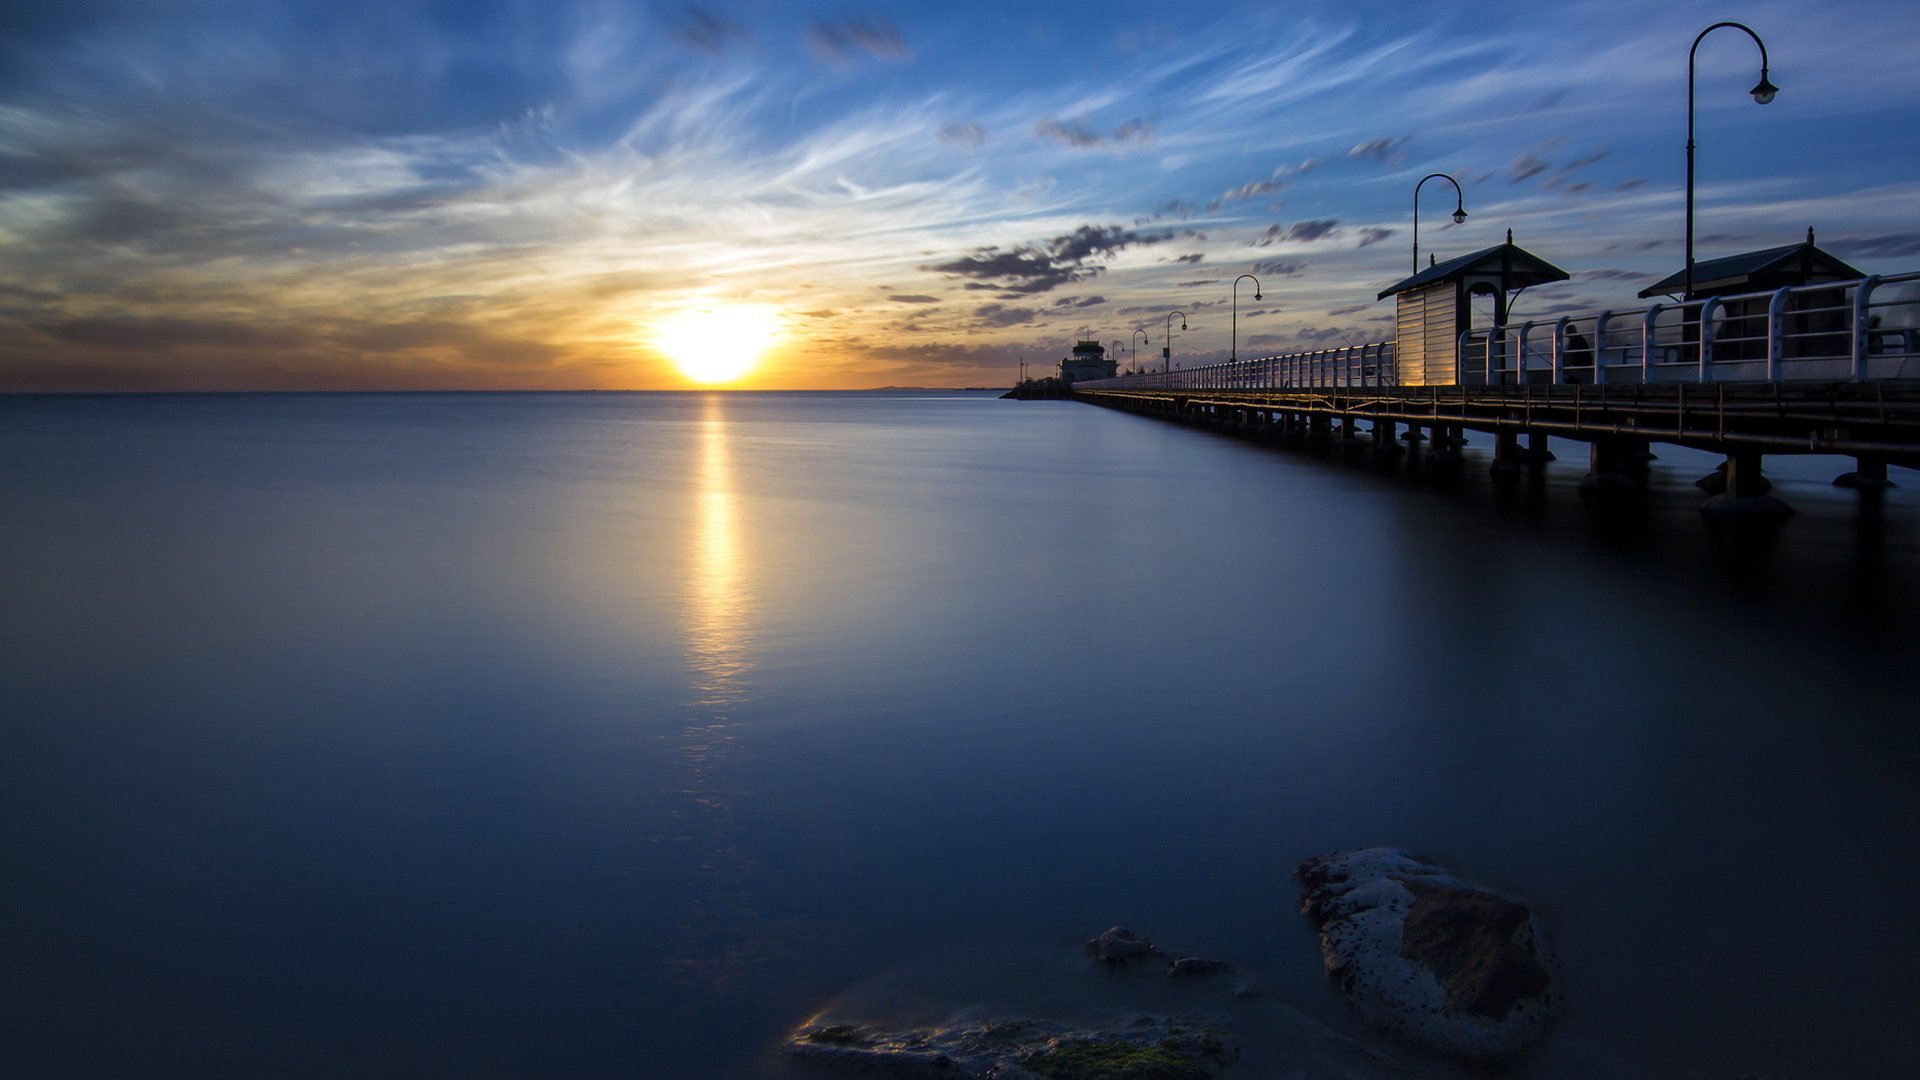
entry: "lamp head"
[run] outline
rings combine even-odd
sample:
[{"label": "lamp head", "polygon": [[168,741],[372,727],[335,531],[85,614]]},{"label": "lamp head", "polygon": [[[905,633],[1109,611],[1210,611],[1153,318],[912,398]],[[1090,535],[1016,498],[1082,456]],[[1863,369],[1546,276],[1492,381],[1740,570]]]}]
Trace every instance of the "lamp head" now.
[{"label": "lamp head", "polygon": [[1181,326],[1182,331],[1187,331],[1188,329],[1187,323],[1183,319],[1182,328]]},{"label": "lamp head", "polygon": [[1457,208],[1452,215],[1452,219],[1457,224],[1464,223],[1469,214],[1462,208]]},{"label": "lamp head", "polygon": [[1263,296],[1257,291],[1254,300],[1258,301],[1263,300]]},{"label": "lamp head", "polygon": [[1757,104],[1764,105],[1773,101],[1779,88],[1770,82],[1765,69],[1763,69],[1761,81],[1749,92]]}]

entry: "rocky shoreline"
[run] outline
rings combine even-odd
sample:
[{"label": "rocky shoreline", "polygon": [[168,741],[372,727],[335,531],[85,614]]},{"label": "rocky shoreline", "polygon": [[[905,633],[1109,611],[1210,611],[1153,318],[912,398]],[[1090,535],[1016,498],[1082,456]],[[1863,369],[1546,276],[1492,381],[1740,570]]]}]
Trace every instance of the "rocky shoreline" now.
[{"label": "rocky shoreline", "polygon": [[[934,1019],[902,1022],[894,994],[848,995],[793,1029],[781,1047],[794,1066],[831,1075],[992,1080],[1212,1080],[1236,1069],[1256,1037],[1265,1058],[1255,1068],[1302,1080],[1366,1080],[1403,1074],[1388,1045],[1371,1045],[1340,1035],[1284,1002],[1269,1000],[1232,961],[1163,948],[1127,927],[1114,926],[1083,942],[1084,962],[1057,967],[1058,981],[1100,993],[1080,995],[1077,1006],[1022,1010],[1010,1004],[942,1003]],[[1544,1036],[1561,1002],[1560,979],[1543,931],[1528,904],[1476,884],[1402,849],[1374,848],[1310,858],[1296,871],[1305,892],[1300,909],[1319,937],[1325,970],[1364,1022],[1403,1044],[1472,1065],[1511,1063]]]}]

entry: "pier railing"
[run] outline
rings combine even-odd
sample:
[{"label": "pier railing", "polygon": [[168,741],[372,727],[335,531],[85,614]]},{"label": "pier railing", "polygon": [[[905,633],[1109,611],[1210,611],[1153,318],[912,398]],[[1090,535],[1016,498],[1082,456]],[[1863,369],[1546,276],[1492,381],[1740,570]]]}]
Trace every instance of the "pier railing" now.
[{"label": "pier railing", "polygon": [[[1920,271],[1904,274],[1598,312],[1468,331],[1456,341],[1458,385],[1842,382],[1920,379]],[[1075,383],[1079,389],[1252,390],[1327,387],[1389,387],[1399,385],[1393,341],[1272,356]]]},{"label": "pier railing", "polygon": [[1862,382],[1895,379],[1920,379],[1920,272],[1649,306],[1643,309],[1613,310],[1469,331],[1458,338],[1459,382],[1465,385],[1604,383]]},{"label": "pier railing", "polygon": [[1074,387],[1082,389],[1118,388],[1174,390],[1262,389],[1341,386],[1352,387],[1397,385],[1393,342],[1385,342],[1238,360],[1160,372],[1074,382]]}]

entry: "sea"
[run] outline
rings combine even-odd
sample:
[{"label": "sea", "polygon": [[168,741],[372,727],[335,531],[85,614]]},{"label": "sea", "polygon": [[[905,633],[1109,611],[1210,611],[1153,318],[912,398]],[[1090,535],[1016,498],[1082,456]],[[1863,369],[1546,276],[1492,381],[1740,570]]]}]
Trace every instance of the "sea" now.
[{"label": "sea", "polygon": [[[1541,483],[1511,491],[1489,481],[1485,435],[1451,476],[1342,462],[1071,402],[1006,402],[987,392],[7,396],[0,410],[0,1076],[42,1078],[767,1078],[793,1075],[780,1047],[795,1027],[839,1008],[945,1017],[1011,1015],[1035,979],[1091,980],[1080,942],[1116,924],[1184,953],[1228,960],[1261,1009],[1376,1048],[1409,1077],[1479,1076],[1364,1027],[1325,976],[1293,871],[1307,857],[1358,847],[1403,846],[1533,905],[1560,961],[1567,1005],[1512,1077],[1920,1076],[1913,987],[1920,960],[1920,473],[1898,468],[1879,497],[1832,487],[1845,459],[1768,458],[1776,493],[1800,512],[1778,529],[1715,529],[1697,513],[1710,456],[1659,446],[1644,512],[1595,516],[1578,499],[1584,447],[1561,441]],[[1253,1022],[1236,1077],[1293,1075]],[[1141,976],[1088,999],[1162,992]]]}]

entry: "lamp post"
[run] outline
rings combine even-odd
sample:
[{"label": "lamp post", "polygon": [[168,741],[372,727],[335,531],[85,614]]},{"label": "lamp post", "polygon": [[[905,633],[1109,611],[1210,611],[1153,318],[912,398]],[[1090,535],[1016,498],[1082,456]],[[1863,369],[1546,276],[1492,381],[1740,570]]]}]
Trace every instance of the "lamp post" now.
[{"label": "lamp post", "polygon": [[1233,305],[1232,336],[1230,350],[1230,362],[1237,362],[1237,293],[1238,285],[1241,280],[1253,280],[1257,292],[1254,298],[1257,302],[1263,299],[1258,280],[1253,274],[1243,274],[1236,278],[1233,284]]},{"label": "lamp post", "polygon": [[1768,79],[1769,66],[1766,46],[1757,33],[1744,24],[1733,21],[1722,21],[1709,26],[1696,37],[1689,52],[1686,163],[1685,242],[1685,291],[1682,299],[1691,300],[1693,291],[1694,257],[1694,239],[1695,113],[1694,98],[1695,76],[1695,55],[1702,40],[1714,30],[1729,26],[1745,32],[1759,47],[1762,62],[1760,80],[1749,92],[1757,104],[1764,105],[1772,101],[1779,90]]},{"label": "lamp post", "polygon": [[1135,329],[1132,334],[1139,341],[1130,341],[1129,346],[1132,360],[1131,365],[1134,371],[1138,373],[1137,358],[1137,344],[1145,343],[1150,345],[1150,338],[1142,329]]},{"label": "lamp post", "polygon": [[1424,177],[1416,185],[1413,203],[1413,269],[1415,274],[1419,273],[1418,254],[1418,240],[1419,192],[1424,183],[1435,178],[1442,178],[1452,183],[1456,190],[1456,209],[1451,216],[1456,224],[1463,223],[1468,216],[1463,206],[1464,196],[1458,181],[1449,174],[1443,173],[1433,173]]},{"label": "lamp post", "polygon": [[1166,320],[1167,327],[1163,341],[1163,358],[1166,372],[1170,373],[1172,369],[1170,346],[1171,342],[1171,319],[1178,314],[1182,319],[1182,332],[1188,329],[1184,312],[1176,310],[1168,314]]}]

